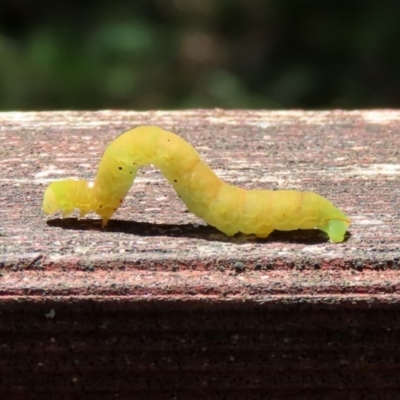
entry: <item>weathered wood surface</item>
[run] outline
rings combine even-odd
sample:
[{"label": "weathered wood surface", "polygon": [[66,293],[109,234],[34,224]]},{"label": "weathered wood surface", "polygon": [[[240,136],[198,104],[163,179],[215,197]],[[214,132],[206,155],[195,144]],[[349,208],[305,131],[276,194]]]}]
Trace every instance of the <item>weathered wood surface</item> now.
[{"label": "weathered wood surface", "polygon": [[[171,112],[64,112],[0,113],[0,384],[0,394],[11,399],[33,387],[60,395],[85,388],[101,397],[103,393],[152,398],[145,390],[153,388],[153,398],[161,398],[163,380],[166,394],[180,398],[220,398],[218,394],[238,393],[238,398],[262,398],[268,392],[274,398],[343,398],[343,390],[381,400],[398,394],[400,297],[400,111],[267,112],[253,111],[194,110]],[[160,173],[151,167],[141,170],[127,200],[106,229],[101,229],[99,219],[47,218],[41,212],[42,193],[49,182],[69,177],[92,179],[105,146],[121,132],[138,125],[158,125],[178,133],[196,147],[206,162],[226,181],[248,188],[313,190],[329,198],[353,220],[346,242],[332,245],[321,231],[274,232],[266,241],[242,235],[229,239],[188,212]],[[69,349],[81,346],[73,362]],[[130,381],[125,374],[133,374],[138,380]],[[183,353],[176,352],[182,343]]]},{"label": "weathered wood surface", "polygon": [[[230,292],[232,296],[255,295],[254,287],[262,298],[274,294],[315,295],[314,286],[320,294],[379,295],[395,296],[400,281],[398,276],[400,232],[400,113],[390,111],[332,112],[195,111],[142,113],[106,111],[95,113],[0,113],[1,167],[0,174],[2,294],[84,294],[90,281],[97,289],[92,294],[130,293],[141,295],[138,286],[164,296],[163,283],[177,287],[170,294],[181,296],[195,288],[196,294]],[[330,244],[322,231],[275,232],[266,241],[244,236],[228,238],[189,213],[160,173],[154,169],[143,169],[126,201],[106,230],[102,230],[98,220],[45,218],[41,210],[42,195],[47,184],[53,180],[71,177],[92,179],[106,144],[123,131],[141,124],[157,124],[180,134],[197,148],[206,161],[227,181],[248,188],[287,188],[313,190],[329,198],[353,219],[348,240],[342,244]],[[240,280],[228,275],[235,267],[247,270]],[[51,279],[61,280],[64,285],[54,285]],[[22,276],[29,277],[29,283],[23,284]]]}]

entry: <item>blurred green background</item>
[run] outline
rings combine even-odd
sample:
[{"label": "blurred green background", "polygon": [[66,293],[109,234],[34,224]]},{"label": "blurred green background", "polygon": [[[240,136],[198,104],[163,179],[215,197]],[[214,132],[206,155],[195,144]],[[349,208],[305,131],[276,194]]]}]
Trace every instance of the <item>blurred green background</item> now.
[{"label": "blurred green background", "polygon": [[400,0],[333,1],[313,0],[136,0],[56,1],[0,0],[0,110],[89,109],[117,108],[130,109],[170,109],[200,107],[243,108],[302,108],[306,109],[400,107]]}]

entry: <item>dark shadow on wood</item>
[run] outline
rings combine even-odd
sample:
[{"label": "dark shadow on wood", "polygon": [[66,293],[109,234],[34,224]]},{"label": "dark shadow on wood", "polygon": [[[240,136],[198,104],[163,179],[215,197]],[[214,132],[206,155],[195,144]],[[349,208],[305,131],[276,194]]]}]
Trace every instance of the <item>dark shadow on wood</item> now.
[{"label": "dark shadow on wood", "polygon": [[[63,229],[86,231],[101,231],[122,233],[140,236],[157,236],[180,237],[196,238],[210,241],[231,242],[239,244],[251,242],[277,242],[294,243],[312,245],[328,243],[327,235],[321,231],[317,230],[274,231],[265,239],[258,238],[254,235],[250,235],[238,234],[233,237],[229,237],[224,234],[213,227],[208,225],[180,224],[160,224],[122,220],[110,220],[106,228],[101,228],[101,220],[89,219],[63,218],[57,218],[46,221],[50,227],[59,227]],[[345,242],[351,236],[349,232],[346,233]]]}]

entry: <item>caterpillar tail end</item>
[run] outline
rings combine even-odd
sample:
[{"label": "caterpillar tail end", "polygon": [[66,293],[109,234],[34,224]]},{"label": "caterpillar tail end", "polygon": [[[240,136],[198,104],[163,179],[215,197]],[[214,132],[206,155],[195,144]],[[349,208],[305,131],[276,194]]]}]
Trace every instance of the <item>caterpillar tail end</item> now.
[{"label": "caterpillar tail end", "polygon": [[336,243],[343,242],[347,229],[351,222],[349,219],[345,220],[331,219],[325,225],[317,228],[325,232],[329,237],[331,243]]}]

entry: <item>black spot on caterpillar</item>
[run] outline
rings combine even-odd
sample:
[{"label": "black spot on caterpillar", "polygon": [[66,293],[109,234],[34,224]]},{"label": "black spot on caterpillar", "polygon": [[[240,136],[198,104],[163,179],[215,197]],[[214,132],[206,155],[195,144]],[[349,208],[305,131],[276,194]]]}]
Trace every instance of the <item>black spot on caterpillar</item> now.
[{"label": "black spot on caterpillar", "polygon": [[43,209],[47,215],[61,210],[64,216],[79,208],[81,217],[94,210],[101,218],[104,227],[117,209],[118,209],[133,183],[139,167],[154,163],[172,185],[189,210],[209,224],[230,236],[240,232],[247,234],[254,234],[264,239],[274,230],[319,229],[327,233],[331,242],[343,242],[346,230],[352,221],[328,200],[313,192],[289,190],[272,191],[268,190],[246,190],[223,182],[200,158],[196,150],[182,138],[173,133],[154,126],[146,126],[136,128],[124,133],[110,143],[105,151],[93,183],[82,180],[67,180],[54,182],[49,185],[44,194]]}]

